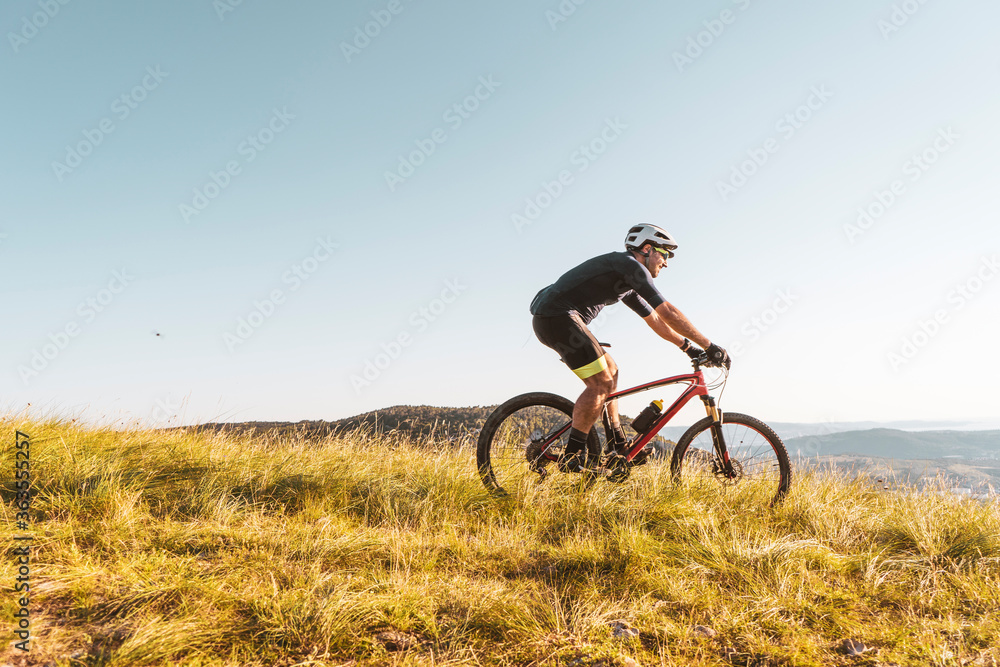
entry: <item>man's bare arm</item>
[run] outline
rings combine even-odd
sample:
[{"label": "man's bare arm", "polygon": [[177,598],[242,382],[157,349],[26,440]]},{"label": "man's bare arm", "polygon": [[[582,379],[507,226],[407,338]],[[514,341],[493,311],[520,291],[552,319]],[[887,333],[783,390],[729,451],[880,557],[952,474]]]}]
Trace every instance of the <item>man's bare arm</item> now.
[{"label": "man's bare arm", "polygon": [[705,350],[711,343],[709,339],[700,333],[688,319],[678,309],[668,302],[665,302],[656,307],[653,313],[644,319],[651,328],[664,339],[679,346],[683,344],[683,338],[686,337]]}]

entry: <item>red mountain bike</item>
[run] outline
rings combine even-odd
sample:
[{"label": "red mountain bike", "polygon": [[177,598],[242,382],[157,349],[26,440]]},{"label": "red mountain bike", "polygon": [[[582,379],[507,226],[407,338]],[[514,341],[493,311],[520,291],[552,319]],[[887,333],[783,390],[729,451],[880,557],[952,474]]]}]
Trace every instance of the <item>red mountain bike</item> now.
[{"label": "red mountain bike", "polygon": [[[717,383],[707,386],[701,367],[707,364],[707,356],[693,360],[693,373],[669,377],[608,395],[602,414],[604,437],[599,436],[596,426],[590,432],[587,444],[591,460],[600,462],[597,468],[585,473],[588,485],[601,476],[615,482],[624,482],[630,475],[634,459],[656,436],[659,431],[696,395],[703,401],[708,416],[692,425],[679,439],[671,454],[670,469],[675,482],[720,484],[724,486],[757,485],[772,505],[781,501],[790,488],[791,470],[787,453],[779,436],[760,420],[743,414],[720,411],[708,390],[725,385],[727,371]],[[568,439],[574,402],[563,397],[546,392],[533,392],[514,397],[496,408],[485,421],[478,440],[477,461],[480,475],[487,489],[498,495],[505,495],[508,489],[533,478],[539,481],[549,477],[548,469],[562,454]],[[656,416],[630,444],[624,457],[604,452],[612,432],[607,405],[612,400],[671,384],[689,385],[670,407]]]}]

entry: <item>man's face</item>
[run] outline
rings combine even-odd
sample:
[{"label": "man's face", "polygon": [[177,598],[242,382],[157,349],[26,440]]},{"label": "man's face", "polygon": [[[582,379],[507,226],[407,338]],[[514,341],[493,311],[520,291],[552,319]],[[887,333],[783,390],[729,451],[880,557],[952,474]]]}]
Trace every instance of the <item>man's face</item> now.
[{"label": "man's face", "polygon": [[660,271],[667,266],[667,256],[651,246],[649,246],[650,254],[647,260],[647,267],[654,278],[657,277]]}]

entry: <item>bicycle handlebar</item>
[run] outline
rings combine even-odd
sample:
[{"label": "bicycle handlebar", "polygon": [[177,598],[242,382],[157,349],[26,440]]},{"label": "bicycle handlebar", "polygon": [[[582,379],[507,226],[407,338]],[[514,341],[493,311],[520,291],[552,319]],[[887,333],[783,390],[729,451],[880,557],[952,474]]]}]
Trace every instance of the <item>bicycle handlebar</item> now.
[{"label": "bicycle handlebar", "polygon": [[700,366],[715,367],[721,368],[723,365],[712,362],[708,357],[707,353],[704,353],[693,359],[691,359],[695,372],[699,370]]}]

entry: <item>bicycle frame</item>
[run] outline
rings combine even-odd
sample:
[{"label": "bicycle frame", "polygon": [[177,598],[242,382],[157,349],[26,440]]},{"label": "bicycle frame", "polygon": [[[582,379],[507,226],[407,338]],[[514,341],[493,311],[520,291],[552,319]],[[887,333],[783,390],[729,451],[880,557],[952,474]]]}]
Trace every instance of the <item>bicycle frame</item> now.
[{"label": "bicycle frame", "polygon": [[[606,440],[610,440],[612,430],[607,407],[610,402],[619,398],[668,385],[685,383],[689,385],[666,411],[662,413],[645,433],[635,440],[626,454],[626,460],[631,461],[688,402],[697,395],[705,403],[706,412],[714,420],[711,429],[714,445],[726,474],[732,474],[729,457],[721,431],[722,416],[716,405],[714,397],[710,396],[700,366],[696,364],[694,372],[665,378],[631,388],[609,394],[603,407],[602,418]],[[572,424],[567,424],[548,436],[543,445],[543,457],[555,461],[558,457],[547,450]]]}]

